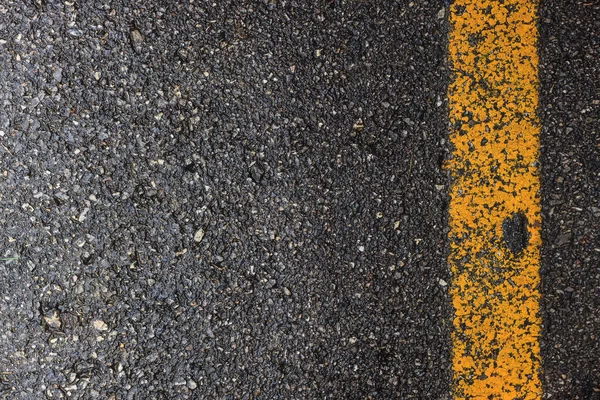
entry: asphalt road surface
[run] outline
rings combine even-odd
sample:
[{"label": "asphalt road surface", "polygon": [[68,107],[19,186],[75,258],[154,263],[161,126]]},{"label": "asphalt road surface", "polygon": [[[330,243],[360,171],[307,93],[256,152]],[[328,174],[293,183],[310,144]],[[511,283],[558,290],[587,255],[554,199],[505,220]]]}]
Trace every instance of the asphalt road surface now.
[{"label": "asphalt road surface", "polygon": [[575,2],[543,1],[540,12],[541,41],[539,50],[540,56],[541,101],[539,113],[542,120],[542,179],[543,239],[541,272],[542,278],[542,314],[544,326],[541,343],[546,395],[554,399],[600,399],[600,78],[600,1]]},{"label": "asphalt road surface", "polygon": [[[448,141],[448,6],[442,1],[181,1],[104,1],[7,0],[0,3],[0,362],[0,397],[14,399],[452,399],[450,271],[447,260],[448,172],[442,168],[451,151]],[[540,48],[543,237],[541,278],[543,334],[541,338],[544,398],[600,400],[600,2],[547,0],[540,6]]]}]

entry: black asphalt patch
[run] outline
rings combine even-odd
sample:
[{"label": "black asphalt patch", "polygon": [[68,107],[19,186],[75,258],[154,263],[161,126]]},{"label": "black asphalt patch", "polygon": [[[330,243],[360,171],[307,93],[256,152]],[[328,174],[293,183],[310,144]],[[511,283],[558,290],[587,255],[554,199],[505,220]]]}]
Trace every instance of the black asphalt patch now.
[{"label": "black asphalt patch", "polygon": [[242,2],[69,2],[47,1],[4,1],[0,7],[0,102],[0,241],[4,258],[0,272],[0,359],[3,396],[13,399],[52,398],[167,399],[182,398],[226,399],[249,398],[282,399],[449,398],[451,305],[445,289],[449,278],[445,259],[447,178],[440,168],[446,154],[446,25],[441,2],[319,1],[310,6],[294,1]]},{"label": "black asphalt patch", "polygon": [[542,307],[544,328],[542,346],[545,398],[560,399],[600,399],[600,125],[600,5],[597,1],[579,2],[543,1],[541,9],[541,71],[542,165],[543,207]]},{"label": "black asphalt patch", "polygon": [[527,248],[529,241],[529,235],[527,229],[528,224],[527,217],[522,213],[517,213],[503,221],[502,227],[503,231],[503,237],[507,246],[514,255],[519,255],[523,249]]}]

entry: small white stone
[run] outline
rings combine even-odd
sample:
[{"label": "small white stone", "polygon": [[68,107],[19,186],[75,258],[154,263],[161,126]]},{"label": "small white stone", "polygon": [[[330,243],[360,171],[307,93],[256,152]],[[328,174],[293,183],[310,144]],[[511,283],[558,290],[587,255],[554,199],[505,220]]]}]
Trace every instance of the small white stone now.
[{"label": "small white stone", "polygon": [[100,331],[104,331],[108,330],[108,326],[107,325],[104,321],[100,320],[94,320],[93,322],[93,326],[96,330]]},{"label": "small white stone", "polygon": [[201,227],[194,235],[194,241],[198,243],[199,243],[202,241],[205,234],[204,230]]},{"label": "small white stone", "polygon": [[445,15],[445,8],[443,7],[438,11],[437,15],[437,19],[443,19]]},{"label": "small white stone", "polygon": [[58,312],[54,311],[51,315],[44,316],[44,319],[47,325],[52,328],[57,329],[61,327],[62,323],[60,318]]},{"label": "small white stone", "polygon": [[89,212],[90,208],[87,208],[87,207],[83,209],[78,218],[79,223],[80,222],[84,222],[85,221],[87,217],[87,213]]}]

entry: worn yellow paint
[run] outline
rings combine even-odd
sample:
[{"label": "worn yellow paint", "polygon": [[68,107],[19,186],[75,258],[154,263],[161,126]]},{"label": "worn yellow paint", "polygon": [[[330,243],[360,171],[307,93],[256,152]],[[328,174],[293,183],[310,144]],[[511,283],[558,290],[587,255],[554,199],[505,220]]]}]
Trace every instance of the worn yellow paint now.
[{"label": "worn yellow paint", "polygon": [[[453,156],[448,165],[453,177],[449,214],[450,264],[453,276],[451,290],[454,309],[453,352],[453,392],[456,399],[540,399],[542,394],[540,375],[539,259],[541,242],[540,189],[538,164],[539,148],[539,122],[535,112],[538,105],[537,1],[519,0],[454,0],[450,10],[449,54],[453,73],[448,92]],[[503,236],[503,221],[519,213],[527,218],[528,245],[514,255]]]}]

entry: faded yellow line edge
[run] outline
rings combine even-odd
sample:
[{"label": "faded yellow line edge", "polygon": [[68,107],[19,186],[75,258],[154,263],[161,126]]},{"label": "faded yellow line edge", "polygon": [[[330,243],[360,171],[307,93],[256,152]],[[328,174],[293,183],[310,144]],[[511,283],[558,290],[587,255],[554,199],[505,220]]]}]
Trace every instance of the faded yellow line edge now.
[{"label": "faded yellow line edge", "polygon": [[[541,320],[539,314],[539,270],[541,239],[540,186],[538,161],[540,124],[537,115],[539,83],[537,45],[537,1],[513,0],[454,0],[450,9],[449,56],[453,74],[448,90],[450,129],[450,140],[453,146],[452,158],[447,165],[453,178],[449,211],[450,241],[449,263],[453,277],[450,290],[454,311],[452,342],[453,346],[453,398],[460,399],[540,399],[542,395],[540,350],[539,343]],[[527,221],[523,226],[524,248],[511,244],[505,236],[513,221]]]}]

